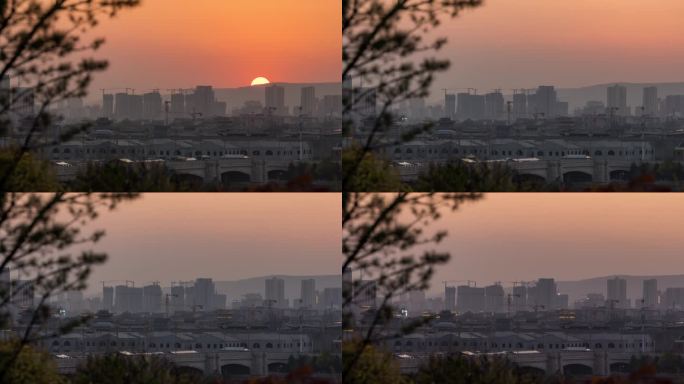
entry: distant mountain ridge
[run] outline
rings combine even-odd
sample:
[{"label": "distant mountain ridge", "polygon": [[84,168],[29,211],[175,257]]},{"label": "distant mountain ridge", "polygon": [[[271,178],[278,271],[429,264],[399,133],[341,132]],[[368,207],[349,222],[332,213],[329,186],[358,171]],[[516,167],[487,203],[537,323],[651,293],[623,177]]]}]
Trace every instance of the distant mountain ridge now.
[{"label": "distant mountain ridge", "polygon": [[283,279],[285,288],[285,297],[292,301],[299,298],[301,293],[301,280],[306,279],[316,279],[316,290],[321,291],[326,288],[341,288],[341,275],[303,275],[299,276],[279,275],[269,275],[231,281],[215,281],[214,283],[218,293],[226,294],[229,302],[236,299],[240,299],[244,294],[251,293],[259,293],[263,296],[265,293],[265,280],[275,276]]}]

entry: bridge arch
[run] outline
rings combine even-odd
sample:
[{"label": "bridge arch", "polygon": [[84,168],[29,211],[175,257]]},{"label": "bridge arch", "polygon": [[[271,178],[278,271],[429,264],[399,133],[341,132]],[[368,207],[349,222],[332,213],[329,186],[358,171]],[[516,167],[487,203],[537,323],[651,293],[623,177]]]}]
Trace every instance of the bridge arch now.
[{"label": "bridge arch", "polygon": [[236,377],[247,376],[251,374],[251,370],[250,367],[242,364],[232,363],[226,364],[221,366],[221,372],[224,379],[230,379]]},{"label": "bridge arch", "polygon": [[523,365],[517,367],[517,372],[522,375],[530,377],[545,377],[546,375],[546,370],[542,368],[536,366],[530,365]]},{"label": "bridge arch", "polygon": [[518,173],[513,177],[513,181],[516,183],[530,185],[542,185],[546,183],[546,178],[538,174],[532,173]]},{"label": "bridge arch", "polygon": [[631,373],[630,364],[626,362],[613,362],[615,363],[611,363],[609,367],[610,373]]},{"label": "bridge arch", "polygon": [[237,171],[228,171],[221,173],[221,180],[223,184],[227,186],[230,185],[242,183],[248,183],[251,181],[251,177],[248,173]]},{"label": "bridge arch", "polygon": [[269,363],[267,367],[268,369],[268,373],[281,374],[288,373],[289,371],[288,366],[286,363],[280,362],[272,362],[274,363]]},{"label": "bridge arch", "polygon": [[610,171],[609,175],[611,182],[612,180],[619,181],[625,181],[629,180],[629,171],[621,169],[618,169]]},{"label": "bridge arch", "polygon": [[204,184],[204,180],[202,177],[195,174],[187,173],[174,173],[171,178],[176,183],[189,186],[190,187],[195,187],[199,188]]},{"label": "bridge arch", "polygon": [[267,175],[269,180],[278,181],[284,181],[288,180],[287,174],[286,170],[279,169],[276,169],[268,171]]},{"label": "bridge arch", "polygon": [[571,363],[563,366],[563,375],[568,376],[588,376],[593,374],[593,368],[589,365],[578,363]]},{"label": "bridge arch", "polygon": [[204,376],[204,374],[202,370],[196,367],[188,366],[185,365],[175,366],[173,372],[178,375],[188,376],[200,378]]},{"label": "bridge arch", "polygon": [[570,171],[563,173],[563,181],[568,184],[579,183],[590,183],[593,181],[593,177],[590,173],[581,171]]}]

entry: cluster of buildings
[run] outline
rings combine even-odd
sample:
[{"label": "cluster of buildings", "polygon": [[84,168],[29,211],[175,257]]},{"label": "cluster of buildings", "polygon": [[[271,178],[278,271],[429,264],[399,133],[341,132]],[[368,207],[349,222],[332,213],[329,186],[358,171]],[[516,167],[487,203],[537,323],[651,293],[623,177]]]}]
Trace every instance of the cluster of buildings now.
[{"label": "cluster of buildings", "polygon": [[209,312],[228,309],[248,309],[261,308],[287,310],[292,309],[301,309],[325,311],[341,309],[342,293],[340,287],[327,287],[317,291],[315,279],[302,279],[299,298],[291,300],[285,296],[285,279],[272,277],[265,280],[263,292],[246,293],[229,301],[227,295],[218,292],[215,282],[209,278],[198,278],[193,281],[184,281],[172,282],[170,287],[162,287],[158,281],[136,288],[134,281],[103,281],[101,296],[85,297],[81,291],[69,292],[54,299],[52,305],[62,309],[63,316],[74,316],[86,311],[92,313],[102,310],[115,314],[134,313],[164,314],[169,315],[179,312]]},{"label": "cluster of buildings", "polygon": [[129,89],[115,94],[103,92],[101,117],[119,120],[161,120],[168,116],[180,118],[189,116],[194,117],[199,116],[203,117],[222,116],[226,114],[226,102],[216,100],[213,86],[201,85],[192,90],[183,90],[175,91],[170,96],[170,100],[164,101],[158,89],[140,95],[129,93]]},{"label": "cluster of buildings", "polygon": [[342,295],[341,288],[337,287],[327,287],[322,290],[316,290],[316,279],[305,279],[301,280],[301,288],[299,298],[291,301],[285,297],[285,283],[284,279],[276,277],[272,277],[265,280],[265,293],[263,297],[260,293],[250,293],[246,294],[240,299],[233,300],[231,304],[232,308],[237,309],[241,308],[270,307],[282,309],[312,309],[321,310],[340,309],[342,304]]}]

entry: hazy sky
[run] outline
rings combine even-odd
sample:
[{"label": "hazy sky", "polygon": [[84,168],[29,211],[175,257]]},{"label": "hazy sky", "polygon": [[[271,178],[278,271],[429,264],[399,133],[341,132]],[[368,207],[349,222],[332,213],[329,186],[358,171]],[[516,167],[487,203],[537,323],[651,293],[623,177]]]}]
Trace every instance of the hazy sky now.
[{"label": "hazy sky", "polygon": [[94,36],[106,37],[107,41],[98,56],[110,59],[110,69],[96,77],[93,89],[133,87],[139,93],[145,89],[191,87],[201,83],[222,87],[248,86],[255,77],[264,76],[275,82],[313,82],[340,81],[341,61],[341,6],[339,0],[298,0],[294,1],[272,0],[142,0],[142,6],[119,13],[116,19],[104,21],[94,32]]},{"label": "hazy sky", "polygon": [[219,280],[231,280],[273,274],[339,274],[341,237],[340,222],[341,196],[333,193],[308,193],[286,194],[256,193],[178,194],[147,194],[135,201],[122,205],[113,213],[103,213],[91,228],[106,229],[106,236],[94,249],[109,252],[109,262],[97,268],[89,287],[97,289],[101,280],[115,280],[128,279],[136,281],[136,285],[158,280],[165,284],[177,279],[190,280],[199,277],[209,277]]},{"label": "hazy sky", "polygon": [[448,229],[449,235],[437,249],[451,251],[452,258],[448,265],[441,267],[433,281],[433,289],[439,289],[443,280],[477,280],[478,286],[498,281],[504,282],[535,279],[541,277],[554,277],[560,280],[586,278],[617,274],[647,275],[684,273],[684,237],[681,232],[684,227],[684,194],[544,194],[524,193],[520,194],[487,194],[484,199],[464,205],[454,213],[447,213],[434,225],[434,229]]},{"label": "hazy sky", "polygon": [[451,58],[452,66],[448,74],[438,77],[436,89],[451,87],[476,87],[482,93],[495,89],[529,88],[541,84],[553,84],[564,88],[621,81],[634,82],[684,81],[681,69],[684,65],[684,50],[676,48],[684,46],[681,17],[684,12],[684,1],[678,0],[645,1],[641,0],[485,0],[484,6],[465,12],[457,19],[447,20],[435,31],[434,35],[448,37],[448,42],[439,55]]}]

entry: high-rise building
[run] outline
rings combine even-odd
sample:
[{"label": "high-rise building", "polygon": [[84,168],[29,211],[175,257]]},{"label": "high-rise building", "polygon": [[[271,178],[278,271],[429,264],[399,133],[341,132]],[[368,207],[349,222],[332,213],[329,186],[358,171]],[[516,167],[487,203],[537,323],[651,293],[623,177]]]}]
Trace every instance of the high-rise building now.
[{"label": "high-rise building", "polygon": [[265,280],[265,299],[267,302],[267,306],[281,307],[285,306],[284,281],[283,279],[277,277],[273,277]]},{"label": "high-rise building", "polygon": [[315,114],[317,101],[315,94],[315,87],[311,86],[301,88],[301,96],[300,105],[302,114],[308,116],[312,116]]},{"label": "high-rise building", "polygon": [[456,288],[454,287],[445,286],[445,310],[450,311],[455,311],[456,307]]},{"label": "high-rise building", "polygon": [[622,278],[617,277],[607,280],[607,300],[609,301],[608,306],[614,306],[618,308],[624,308],[628,307],[627,297],[626,290],[626,280]]},{"label": "high-rise building", "polygon": [[496,284],[485,287],[485,311],[495,313],[499,313],[504,311],[504,291],[503,287],[499,284]]},{"label": "high-rise building", "polygon": [[316,304],[316,296],[315,279],[305,279],[301,281],[301,306],[307,308],[313,308]]},{"label": "high-rise building", "polygon": [[607,108],[609,109],[609,113],[613,113],[617,115],[628,115],[627,102],[627,91],[626,87],[617,84],[607,88]]},{"label": "high-rise building", "polygon": [[110,119],[114,117],[114,96],[111,94],[103,94],[102,111],[102,117],[109,118],[111,118]]},{"label": "high-rise building", "polygon": [[654,116],[658,115],[658,88],[653,86],[643,88],[643,104],[642,102],[643,109],[643,113],[647,115]]},{"label": "high-rise building", "polygon": [[210,311],[214,309],[212,305],[214,300],[213,296],[215,295],[215,287],[212,278],[199,278],[195,280],[194,289],[194,305],[197,306],[197,309],[205,311]]},{"label": "high-rise building", "polygon": [[342,96],[338,94],[339,95],[324,95],[322,99],[319,104],[317,115],[327,117],[338,117],[342,115]]},{"label": "high-rise building", "polygon": [[553,278],[539,278],[534,289],[534,296],[531,304],[535,306],[539,309],[550,311],[556,309],[557,305],[557,286]]},{"label": "high-rise building", "polygon": [[283,86],[272,84],[272,85],[265,87],[265,107],[268,113],[276,115],[286,115],[284,99],[285,90]]},{"label": "high-rise building", "polygon": [[485,95],[485,116],[487,119],[498,120],[502,118],[504,113],[504,98],[502,93],[497,91]]},{"label": "high-rise building", "polygon": [[185,310],[185,287],[181,285],[173,285],[171,288],[171,297],[169,298],[170,306],[169,311],[172,312],[181,311]]},{"label": "high-rise building", "polygon": [[130,111],[128,95],[127,93],[116,93],[114,97],[115,98],[114,111],[114,117],[121,120],[126,119],[130,117]]},{"label": "high-rise building", "polygon": [[530,112],[537,114],[541,114],[545,117],[552,117],[556,116],[557,104],[557,94],[554,86],[542,86],[544,85],[538,87],[534,99],[534,109]]},{"label": "high-rise building", "polygon": [[455,119],[456,115],[456,96],[453,94],[445,94],[445,117],[449,118],[450,119]]},{"label": "high-rise building", "polygon": [[676,288],[670,287],[665,290],[663,297],[663,306],[665,309],[676,310],[680,310],[684,309],[684,288]]},{"label": "high-rise building", "polygon": [[481,312],[485,310],[485,288],[472,287],[467,285],[462,285],[457,287],[457,298],[456,307],[459,312]]},{"label": "high-rise building", "polygon": [[213,116],[214,114],[215,94],[212,86],[196,86],[194,93],[192,97],[194,112],[193,110],[189,111],[195,113],[200,113],[202,117],[206,117]]},{"label": "high-rise building", "polygon": [[527,296],[528,298],[527,286],[521,284],[513,287],[511,300],[514,312],[523,311],[528,310]]},{"label": "high-rise building", "polygon": [[185,117],[186,110],[185,109],[185,95],[182,93],[173,93],[171,96],[169,113],[171,114],[173,118],[181,118]]},{"label": "high-rise building", "polygon": [[519,93],[515,93],[513,96],[513,102],[512,109],[513,107],[512,113],[515,118],[523,118],[527,117],[527,95],[523,92]]},{"label": "high-rise building", "polygon": [[334,308],[338,309],[342,308],[342,292],[341,288],[328,287],[323,290],[321,306],[325,309],[330,309]]},{"label": "high-rise building", "polygon": [[128,296],[129,311],[132,313],[138,313],[144,311],[144,295],[142,287],[128,287]]},{"label": "high-rise building", "polygon": [[162,302],[162,290],[159,284],[155,283],[155,284],[148,285],[143,287],[143,293],[144,307],[142,311],[152,313],[160,313],[162,310],[161,306]]},{"label": "high-rise building", "polygon": [[147,120],[156,120],[162,118],[162,99],[161,94],[157,91],[151,92],[143,94],[143,118]]},{"label": "high-rise building", "polygon": [[457,117],[464,120],[468,119],[477,120],[485,118],[486,106],[485,96],[466,93],[457,93]]},{"label": "high-rise building", "polygon": [[108,311],[112,312],[114,309],[114,288],[110,286],[103,286],[103,290],[102,309]]},{"label": "high-rise building", "polygon": [[132,94],[128,96],[129,110],[129,114],[128,118],[132,120],[139,120],[143,118],[143,113],[144,109],[143,104],[143,95],[136,95]]},{"label": "high-rise building", "polygon": [[658,305],[658,296],[657,279],[647,279],[643,281],[643,299],[642,306],[646,308],[656,308]]},{"label": "high-rise building", "polygon": [[128,286],[124,285],[117,285],[114,289],[114,311],[117,313],[121,313],[125,312],[130,311],[129,296]]}]

